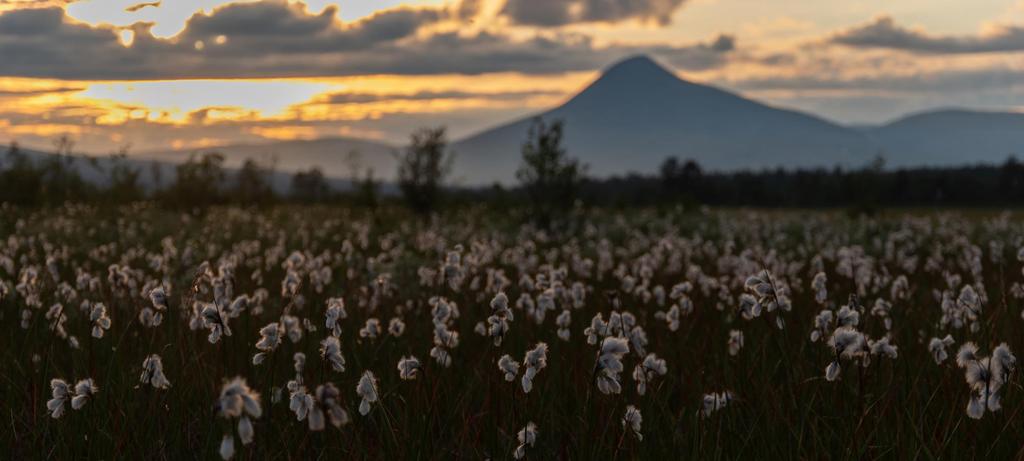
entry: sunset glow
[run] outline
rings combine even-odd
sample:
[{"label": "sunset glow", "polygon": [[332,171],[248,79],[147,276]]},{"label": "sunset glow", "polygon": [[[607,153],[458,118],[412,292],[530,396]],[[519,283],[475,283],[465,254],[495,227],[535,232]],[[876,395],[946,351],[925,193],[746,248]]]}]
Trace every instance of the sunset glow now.
[{"label": "sunset glow", "polygon": [[[104,152],[129,142],[136,150],[157,150],[169,147],[354,135],[398,144],[419,125],[448,125],[452,134],[461,135],[559,103],[588,83],[604,67],[625,56],[647,52],[675,70],[681,78],[718,85],[767,102],[815,112],[843,123],[875,123],[945,102],[988,110],[1015,110],[1023,105],[1024,2],[1017,0],[958,1],[938,7],[926,0],[842,2],[711,0],[663,2],[670,9],[643,11],[619,10],[616,16],[599,16],[575,2],[565,18],[535,17],[509,8],[508,0],[451,1],[199,0],[154,2],[89,0],[69,1],[0,1],[0,49],[17,64],[0,67],[0,139],[45,147],[59,134],[73,134],[85,152]],[[23,37],[22,26],[54,39],[53,50]]]}]

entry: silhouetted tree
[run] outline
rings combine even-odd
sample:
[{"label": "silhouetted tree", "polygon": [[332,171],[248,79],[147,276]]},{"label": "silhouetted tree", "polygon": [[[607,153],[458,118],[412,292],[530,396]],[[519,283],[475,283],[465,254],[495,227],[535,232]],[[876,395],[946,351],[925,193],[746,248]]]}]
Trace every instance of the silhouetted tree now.
[{"label": "silhouetted tree", "polygon": [[42,173],[34,164],[28,156],[21,151],[17,143],[11,143],[7,152],[3,169],[0,173],[0,202],[4,202],[22,206],[32,206],[40,203],[40,193],[42,185]]},{"label": "silhouetted tree", "polygon": [[363,178],[358,183],[356,189],[356,194],[357,204],[375,210],[379,203],[378,190],[379,184],[375,178],[373,169],[368,168]]},{"label": "silhouetted tree", "polygon": [[223,201],[222,188],[225,178],[223,167],[224,158],[222,154],[214,152],[208,152],[200,156],[192,155],[188,161],[177,166],[175,182],[164,192],[165,201],[171,206],[184,209],[203,209]]},{"label": "silhouetted tree", "polygon": [[569,210],[576,201],[584,173],[585,167],[575,159],[569,157],[562,146],[563,124],[560,120],[547,125],[541,118],[535,118],[529,130],[528,137],[522,148],[523,163],[518,170],[516,175],[528,197],[531,206],[533,218],[543,227],[549,227],[556,214]]},{"label": "silhouetted tree", "polygon": [[305,171],[299,171],[294,174],[291,185],[291,197],[296,200],[303,202],[322,202],[328,200],[330,193],[330,189],[328,184],[322,171],[318,166]]},{"label": "silhouetted tree", "polygon": [[702,171],[698,163],[691,159],[687,159],[681,166],[678,159],[674,157],[670,157],[663,162],[660,168],[660,175],[663,189],[668,199],[673,202],[681,200],[688,204],[699,201],[698,192],[701,188]]},{"label": "silhouetted tree", "polygon": [[434,128],[424,128],[412,134],[409,145],[399,157],[398,180],[404,200],[412,210],[421,215],[428,215],[437,208],[441,195],[444,180],[450,171],[453,156],[447,152],[447,141],[444,127]]},{"label": "silhouetted tree", "polygon": [[125,146],[118,152],[111,155],[108,160],[109,164],[108,177],[108,187],[103,193],[108,197],[108,201],[119,203],[123,203],[137,201],[143,199],[145,195],[140,180],[141,174],[139,170],[131,165],[127,160],[129,147]]},{"label": "silhouetted tree", "polygon": [[273,172],[271,168],[264,168],[252,159],[246,159],[236,176],[234,187],[230,192],[231,200],[238,203],[263,207],[273,203],[275,196],[274,191],[270,183]]},{"label": "silhouetted tree", "polygon": [[55,152],[43,161],[41,169],[42,175],[41,194],[43,201],[49,204],[59,204],[66,201],[87,199],[93,187],[84,180],[75,166],[76,160],[73,152],[74,142],[69,136],[63,135],[54,141]]},{"label": "silhouetted tree", "polygon": [[1024,200],[1024,165],[1017,161],[1016,157],[1010,156],[1000,169],[998,190],[1001,195],[1006,198],[1011,198],[1015,200]]}]

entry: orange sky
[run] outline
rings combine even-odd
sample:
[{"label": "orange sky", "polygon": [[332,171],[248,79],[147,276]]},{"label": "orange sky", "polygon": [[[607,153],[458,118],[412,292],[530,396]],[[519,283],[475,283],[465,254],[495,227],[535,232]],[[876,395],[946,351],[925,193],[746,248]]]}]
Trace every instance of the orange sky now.
[{"label": "orange sky", "polygon": [[103,155],[128,144],[135,151],[351,135],[399,144],[414,127],[446,124],[455,138],[560,103],[591,80],[612,61],[631,54],[648,53],[685,78],[721,86],[770,103],[806,110],[845,123],[875,123],[940,105],[995,110],[1023,110],[1024,101],[1024,0],[933,1],[659,0],[620,2],[622,7],[600,10],[592,0],[430,0],[290,1],[171,0],[150,4],[119,0],[0,0],[0,54],[10,61],[0,67],[0,143],[16,140],[28,146],[47,147],[55,136],[71,134],[80,150]]}]

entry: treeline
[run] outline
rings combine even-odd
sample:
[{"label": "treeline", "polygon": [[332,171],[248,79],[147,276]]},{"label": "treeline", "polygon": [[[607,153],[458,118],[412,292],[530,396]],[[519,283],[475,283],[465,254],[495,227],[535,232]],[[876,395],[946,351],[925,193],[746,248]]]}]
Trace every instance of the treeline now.
[{"label": "treeline", "polygon": [[[248,159],[238,170],[225,169],[223,155],[213,152],[194,155],[175,167],[174,175],[164,185],[162,169],[155,163],[151,183],[144,183],[141,169],[130,162],[125,151],[100,161],[73,155],[69,138],[61,138],[56,153],[35,160],[13,144],[0,162],[0,202],[26,207],[59,205],[68,202],[127,203],[142,200],[151,200],[168,208],[190,211],[201,211],[213,205],[232,204],[262,207],[284,202],[307,203],[331,203],[374,208],[386,202],[401,202],[417,214],[427,217],[445,206],[458,206],[468,198],[479,200],[479,195],[454,190],[446,181],[451,171],[454,155],[449,151],[445,128],[425,128],[412,134],[408,145],[398,153],[397,189],[401,194],[382,194],[382,185],[374,176],[373,171],[351,167],[349,187],[342,191],[332,188],[331,183],[318,167],[294,173],[285,193],[274,187],[275,172],[273,168]],[[584,168],[561,148],[563,130],[561,122],[546,123],[538,119],[531,127],[528,140],[523,144],[523,165],[517,173],[520,183],[516,190],[528,201],[530,217],[545,226],[574,205],[584,178]],[[103,178],[100,184],[82,179],[81,168],[94,168]]]},{"label": "treeline", "polygon": [[782,169],[723,173],[719,172],[706,173],[693,161],[666,160],[659,175],[631,175],[586,181],[582,186],[582,195],[587,202],[623,206],[648,206],[674,203],[727,206],[823,208],[849,208],[853,210],[869,211],[891,207],[1012,207],[1024,205],[1024,164],[1011,156],[1002,165],[984,165],[949,167],[884,169],[881,161],[856,169]]},{"label": "treeline", "polygon": [[446,183],[453,161],[444,128],[423,129],[411,135],[409,144],[398,153],[397,194],[382,194],[382,185],[370,171],[351,170],[350,187],[343,191],[334,189],[319,167],[292,174],[286,190],[275,186],[275,169],[249,160],[238,170],[225,169],[223,156],[215,152],[194,155],[175,167],[175,174],[163,185],[161,169],[153,168],[149,184],[142,181],[142,172],[123,151],[106,159],[103,168],[91,164],[103,173],[102,185],[83,179],[76,162],[91,162],[72,154],[73,142],[63,137],[56,143],[56,154],[33,160],[13,144],[0,163],[0,202],[29,207],[58,205],[67,202],[125,203],[149,199],[169,208],[198,211],[217,204],[269,206],[279,203],[333,203],[372,208],[388,202],[402,203],[425,217],[443,207],[487,203],[497,208],[520,207],[544,227],[578,204],[590,206],[726,206],[844,208],[858,212],[869,212],[888,207],[1009,207],[1024,204],[1024,165],[1011,156],[1004,164],[938,168],[886,169],[882,158],[856,169],[784,169],[737,172],[706,172],[693,160],[667,158],[657,174],[632,174],[601,179],[586,177],[586,166],[568,155],[562,144],[564,128],[560,121],[549,123],[536,119],[523,145],[521,166],[516,174],[519,183],[511,187],[455,188]]},{"label": "treeline", "polygon": [[[71,154],[69,142],[61,142],[66,146],[55,153],[35,158],[27,154],[14,143],[0,159],[0,202],[27,207],[59,205],[68,202],[120,204],[146,200],[152,200],[168,208],[201,210],[213,205],[234,204],[265,206],[291,201],[304,203],[349,200],[360,201],[359,191],[346,193],[334,191],[319,167],[297,172],[291,178],[287,192],[282,193],[274,188],[276,171],[272,167],[248,160],[238,169],[225,169],[223,155],[216,152],[196,154],[174,168],[174,174],[167,178],[159,164],[153,163],[150,172],[130,161],[126,151],[102,158],[83,157]],[[377,183],[368,177],[371,193],[376,195]],[[84,171],[102,179],[89,181],[83,177]],[[143,174],[150,174],[150,181],[143,181]]]}]

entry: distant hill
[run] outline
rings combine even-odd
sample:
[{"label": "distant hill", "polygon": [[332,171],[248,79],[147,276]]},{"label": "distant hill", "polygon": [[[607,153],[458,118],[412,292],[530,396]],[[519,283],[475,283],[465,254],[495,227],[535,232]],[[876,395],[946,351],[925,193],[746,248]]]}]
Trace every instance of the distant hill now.
[{"label": "distant hill", "polygon": [[[175,180],[177,165],[187,160],[187,156],[183,156],[179,159],[169,155],[167,161],[152,160],[133,156],[124,160],[128,166],[140,172],[140,183],[144,189],[149,190],[167,186]],[[109,174],[114,162],[110,156],[72,155],[68,165],[80,174],[85,181],[100,186],[109,185]],[[287,194],[290,190],[293,173],[277,170],[268,178],[275,192]],[[18,150],[38,165],[53,158],[54,154],[38,150],[21,148]],[[334,190],[342,191],[351,189],[351,181],[335,176],[327,176],[328,185]],[[6,165],[9,146],[0,145],[0,169]],[[237,171],[238,165],[226,165],[226,172],[229,182]],[[387,194],[394,193],[394,186],[387,184],[381,184],[381,191]]]},{"label": "distant hill", "polygon": [[888,166],[895,167],[930,165],[960,165],[970,163],[1001,163],[1011,155],[1024,160],[1024,114],[1000,112],[982,112],[962,110],[938,110],[911,115],[881,126],[864,131],[882,148]]},{"label": "distant hill", "polygon": [[350,174],[349,152],[355,151],[359,153],[360,170],[373,169],[375,177],[392,180],[398,165],[393,155],[396,148],[386,144],[352,138],[343,138],[339,137],[310,140],[283,141],[264,144],[230,145],[197,149],[135,153],[136,157],[172,163],[179,163],[187,160],[190,155],[197,152],[219,152],[225,156],[225,166],[232,168],[239,168],[246,159],[252,158],[265,166],[274,164],[277,171],[288,173],[320,166],[327,177],[348,178]]},{"label": "distant hill", "polygon": [[[808,114],[768,106],[717,88],[681,80],[649,58],[641,56],[628,59],[610,67],[594,82],[563,105],[537,115],[547,120],[562,119],[565,123],[565,143],[569,152],[589,165],[591,175],[604,176],[632,171],[653,173],[667,156],[694,158],[706,169],[724,170],[846,165],[857,166],[864,164],[876,153],[876,148],[862,131],[841,126]],[[456,169],[472,182],[482,184],[494,181],[511,182],[519,162],[519,151],[533,117],[528,117],[469,137],[456,143],[453,148],[458,154]]]}]

